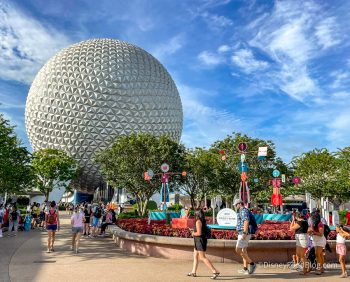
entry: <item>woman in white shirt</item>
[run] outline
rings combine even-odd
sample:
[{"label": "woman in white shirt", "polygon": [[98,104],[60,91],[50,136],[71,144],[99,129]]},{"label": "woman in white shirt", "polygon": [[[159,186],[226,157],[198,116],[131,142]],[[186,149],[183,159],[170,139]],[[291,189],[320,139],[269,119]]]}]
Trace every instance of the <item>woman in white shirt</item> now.
[{"label": "woman in white shirt", "polygon": [[77,206],[74,211],[73,215],[71,216],[72,234],[72,243],[71,250],[75,251],[75,253],[78,253],[79,251],[79,244],[81,235],[83,231],[84,218],[84,214],[82,209]]}]

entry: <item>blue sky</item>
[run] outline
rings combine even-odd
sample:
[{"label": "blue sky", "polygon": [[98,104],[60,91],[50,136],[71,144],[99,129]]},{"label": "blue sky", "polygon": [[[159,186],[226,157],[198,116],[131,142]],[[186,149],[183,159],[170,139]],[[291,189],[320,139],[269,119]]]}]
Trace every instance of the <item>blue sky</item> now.
[{"label": "blue sky", "polygon": [[314,148],[326,147],[332,150],[350,145],[350,1],[322,1],[294,0],[288,1],[192,0],[176,1],[172,0],[114,1],[66,1],[46,0],[8,1],[0,0],[0,109],[17,127],[17,132],[25,144],[30,146],[25,132],[24,117],[25,101],[31,82],[42,65],[59,50],[73,43],[92,38],[112,38],[124,40],[137,45],[154,55],[168,70],[175,81],[181,96],[184,112],[184,126],[182,142],[190,147],[206,146],[234,131],[274,141],[279,155],[287,162],[293,156]]}]

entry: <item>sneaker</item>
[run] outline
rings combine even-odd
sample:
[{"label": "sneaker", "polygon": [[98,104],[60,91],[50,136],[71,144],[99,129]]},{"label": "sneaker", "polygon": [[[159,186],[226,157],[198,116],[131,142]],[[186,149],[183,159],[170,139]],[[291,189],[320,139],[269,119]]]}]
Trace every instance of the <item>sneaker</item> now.
[{"label": "sneaker", "polygon": [[340,277],[341,278],[347,278],[348,276],[347,272],[343,273]]},{"label": "sneaker", "polygon": [[254,265],[249,265],[249,274],[253,274],[255,271],[257,267],[256,263],[252,264]]},{"label": "sneaker", "polygon": [[237,271],[239,272],[237,273],[247,275],[249,274],[249,270],[241,269]]}]

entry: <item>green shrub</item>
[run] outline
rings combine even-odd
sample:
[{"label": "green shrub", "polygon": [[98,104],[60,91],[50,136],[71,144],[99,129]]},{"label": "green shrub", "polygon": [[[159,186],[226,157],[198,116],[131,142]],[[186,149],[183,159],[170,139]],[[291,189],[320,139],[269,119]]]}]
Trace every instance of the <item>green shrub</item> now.
[{"label": "green shrub", "polygon": [[26,206],[29,204],[29,197],[23,196],[19,196],[17,199],[17,205],[21,205]]},{"label": "green shrub", "polygon": [[150,200],[147,204],[147,210],[157,210],[158,207],[156,202],[151,200],[151,202]]},{"label": "green shrub", "polygon": [[[150,200],[147,204],[147,210],[157,210],[157,206],[158,207],[156,202],[151,200],[151,202]],[[138,206],[139,205],[135,204],[131,207],[135,210],[137,210]]]},{"label": "green shrub", "polygon": [[339,213],[339,216],[340,224],[345,224],[346,222],[346,215],[347,211],[345,210],[337,212]]},{"label": "green shrub", "polygon": [[118,215],[118,219],[136,218],[139,218],[137,210],[135,210],[131,212],[124,212]]},{"label": "green shrub", "polygon": [[168,207],[168,210],[173,211],[179,211],[184,207],[180,204],[175,204],[173,205]]},{"label": "green shrub", "polygon": [[67,208],[63,205],[59,205],[58,209],[59,207],[59,211],[65,211],[66,209]]}]

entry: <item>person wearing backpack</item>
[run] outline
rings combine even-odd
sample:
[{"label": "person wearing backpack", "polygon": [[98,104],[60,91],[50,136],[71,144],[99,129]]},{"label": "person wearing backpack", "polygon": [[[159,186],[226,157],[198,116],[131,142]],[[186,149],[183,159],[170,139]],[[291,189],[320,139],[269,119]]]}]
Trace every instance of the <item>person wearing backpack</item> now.
[{"label": "person wearing backpack", "polygon": [[59,231],[60,227],[60,223],[58,210],[56,209],[56,205],[55,201],[51,201],[50,208],[46,214],[45,220],[48,233],[48,239],[47,248],[48,246],[47,252],[50,253],[54,251],[53,245],[54,247],[55,237],[56,231]]},{"label": "person wearing backpack", "polygon": [[[9,223],[8,232],[8,236],[10,236],[10,231],[15,237],[17,234],[18,227],[19,221],[20,213],[15,205],[13,205],[10,213],[9,214]],[[14,229],[14,231],[11,230]]]},{"label": "person wearing backpack", "polygon": [[205,216],[203,210],[198,210],[195,214],[196,221],[192,235],[194,239],[194,256],[193,267],[191,272],[187,274],[187,276],[196,277],[196,273],[198,266],[198,259],[202,260],[205,264],[212,272],[211,279],[216,279],[220,274],[210,261],[205,255],[207,247],[207,242],[208,232],[209,228],[207,226]]},{"label": "person wearing backpack", "polygon": [[252,274],[255,272],[257,266],[250,258],[247,252],[248,245],[252,234],[256,232],[257,227],[254,215],[246,208],[244,206],[244,202],[240,199],[236,199],[234,202],[234,206],[237,212],[237,225],[236,229],[238,233],[238,238],[236,246],[236,252],[242,257],[243,261],[243,269],[239,270],[238,272],[245,275]]},{"label": "person wearing backpack", "polygon": [[102,211],[100,206],[98,205],[100,204],[96,204],[93,208],[92,212],[93,212],[92,229],[92,233],[90,237],[96,237],[97,235],[99,222],[101,217],[102,217]]}]

